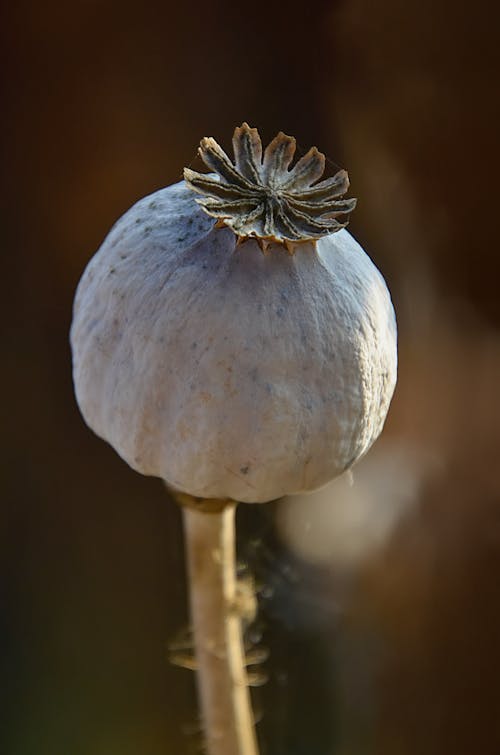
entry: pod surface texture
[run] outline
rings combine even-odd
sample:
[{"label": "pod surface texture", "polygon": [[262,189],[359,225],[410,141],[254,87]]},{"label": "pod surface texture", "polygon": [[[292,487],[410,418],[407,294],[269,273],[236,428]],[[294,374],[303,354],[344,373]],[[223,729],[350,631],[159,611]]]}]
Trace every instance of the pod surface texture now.
[{"label": "pod surface texture", "polygon": [[344,229],[312,243],[299,244],[293,256],[277,244],[264,256],[253,238],[239,245],[232,229],[214,227],[214,221],[202,211],[183,181],[141,199],[117,222],[85,270],[77,290],[71,334],[75,391],[85,422],[140,473],[161,477],[171,486],[195,496],[260,502],[321,487],[353,464],[366,451],[381,432],[396,382],[397,360],[395,315],[388,290],[379,271],[353,237]]}]

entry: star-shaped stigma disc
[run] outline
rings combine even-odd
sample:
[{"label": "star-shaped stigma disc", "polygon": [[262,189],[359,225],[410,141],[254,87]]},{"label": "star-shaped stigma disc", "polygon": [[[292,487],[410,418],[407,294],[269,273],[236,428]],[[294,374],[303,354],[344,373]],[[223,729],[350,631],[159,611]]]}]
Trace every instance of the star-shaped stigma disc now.
[{"label": "star-shaped stigma disc", "polygon": [[212,174],[204,174],[185,168],[184,177],[187,185],[201,196],[197,201],[206,213],[216,218],[219,225],[230,227],[241,241],[249,237],[256,238],[264,252],[271,243],[283,244],[292,254],[297,243],[315,240],[339,230],[347,225],[347,221],[339,222],[337,218],[351,212],[356,204],[356,199],[340,199],[348,191],[349,181],[347,171],[341,170],[332,177],[319,182],[325,167],[325,156],[314,146],[290,168],[296,149],[296,139],[280,131],[263,152],[261,139],[257,130],[245,123],[235,129],[233,137],[234,163],[212,137],[202,138],[198,152]]}]

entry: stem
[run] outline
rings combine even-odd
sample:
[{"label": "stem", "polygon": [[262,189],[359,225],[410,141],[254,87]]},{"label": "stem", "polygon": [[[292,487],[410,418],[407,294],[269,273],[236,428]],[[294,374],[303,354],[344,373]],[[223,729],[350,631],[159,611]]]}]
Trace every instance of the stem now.
[{"label": "stem", "polygon": [[190,601],[198,674],[198,691],[209,755],[258,755],[250,698],[247,682],[242,636],[241,620],[235,608],[236,590],[234,521],[236,504],[231,502],[212,514],[184,505],[183,510],[190,591]]}]

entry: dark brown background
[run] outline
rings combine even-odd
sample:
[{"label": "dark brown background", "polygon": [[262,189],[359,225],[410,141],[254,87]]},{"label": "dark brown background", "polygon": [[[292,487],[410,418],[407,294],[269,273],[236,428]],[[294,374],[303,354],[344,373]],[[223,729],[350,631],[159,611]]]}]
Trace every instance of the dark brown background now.
[{"label": "dark brown background", "polygon": [[332,568],[316,569],[292,556],[275,529],[275,506],[241,508],[241,555],[266,585],[258,624],[271,651],[268,684],[257,694],[263,755],[493,755],[500,753],[500,603],[500,415],[498,393],[500,375],[498,201],[498,14],[493,3],[462,4],[448,0],[349,0],[309,3],[185,3],[76,0],[70,3],[21,0],[2,7],[2,297],[1,570],[3,585],[0,620],[5,755],[180,755],[197,751],[194,678],[166,662],[166,645],[186,623],[181,517],[157,480],[140,478],[83,425],[72,396],[68,332],[73,292],[84,265],[116,218],[139,197],[177,180],[203,135],[213,135],[228,146],[232,129],[244,119],[259,127],[266,142],[280,129],[295,135],[303,149],[315,143],[348,171],[359,205],[350,227],[384,273],[392,291],[400,327],[400,379],[383,439],[431,453],[437,462],[421,488],[411,514],[403,517],[384,545],[341,576]]}]

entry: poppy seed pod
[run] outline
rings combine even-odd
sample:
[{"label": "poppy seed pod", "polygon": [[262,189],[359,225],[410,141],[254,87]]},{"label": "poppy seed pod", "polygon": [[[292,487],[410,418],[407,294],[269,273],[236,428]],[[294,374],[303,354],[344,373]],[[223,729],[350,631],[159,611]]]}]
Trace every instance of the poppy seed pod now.
[{"label": "poppy seed pod", "polygon": [[234,164],[212,138],[201,141],[200,153],[210,171],[209,175],[186,170],[184,180],[140,200],[117,222],[84,272],[77,291],[71,335],[76,396],[86,423],[139,472],[163,478],[173,488],[196,497],[258,502],[319,488],[344,471],[368,450],[381,431],[396,382],[396,324],[388,289],[378,270],[341,222],[355,202],[341,198],[349,188],[345,170],[323,181],[324,157],[314,147],[290,169],[296,141],[280,132],[263,153],[258,132],[244,124],[234,132]]}]

